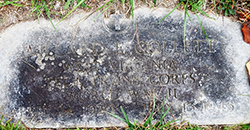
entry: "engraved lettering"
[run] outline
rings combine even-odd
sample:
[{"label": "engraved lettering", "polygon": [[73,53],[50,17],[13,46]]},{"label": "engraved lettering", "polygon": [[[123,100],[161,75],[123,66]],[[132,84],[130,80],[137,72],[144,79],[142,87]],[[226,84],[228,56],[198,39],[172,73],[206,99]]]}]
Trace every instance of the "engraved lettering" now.
[{"label": "engraved lettering", "polygon": [[184,52],[193,52],[193,48],[191,42],[190,41],[186,41],[185,43],[184,41]]},{"label": "engraved lettering", "polygon": [[153,85],[157,85],[159,82],[155,79],[158,79],[156,77],[158,76],[156,75],[151,75],[149,78],[151,84]]},{"label": "engraved lettering", "polygon": [[[189,74],[182,74],[182,84],[185,84],[185,80],[187,79],[188,75]],[[189,75],[191,76],[191,74]],[[190,77],[190,78],[191,78],[192,77]]]},{"label": "engraved lettering", "polygon": [[133,76],[132,84],[135,85],[139,85],[140,84],[140,80],[136,77],[138,76]]},{"label": "engraved lettering", "polygon": [[95,109],[94,105],[88,105],[87,110],[88,114],[93,115],[94,115],[95,111]]},{"label": "engraved lettering", "polygon": [[110,61],[109,62],[109,63],[113,71],[114,71],[117,66],[117,61],[112,61],[114,62]]},{"label": "engraved lettering", "polygon": [[[157,48],[157,51],[160,52],[161,48],[161,46],[159,42],[151,40],[147,45],[147,49],[149,53],[152,53],[156,51],[153,51],[153,48]],[[154,44],[155,42],[156,44],[157,45]],[[154,47],[155,46],[157,47]]]},{"label": "engraved lettering", "polygon": [[106,86],[104,85],[109,86],[107,82],[107,79],[103,76],[101,76],[100,79],[100,86],[103,86],[101,85]]},{"label": "engraved lettering", "polygon": [[193,82],[191,83],[195,83],[195,77],[194,79],[193,74],[192,72],[189,76],[190,78]]},{"label": "engraved lettering", "polygon": [[173,60],[171,61],[170,62],[169,68],[174,69],[172,70],[177,70],[177,68]]},{"label": "engraved lettering", "polygon": [[[144,48],[143,50],[144,46],[146,46],[146,42],[142,41],[138,42],[140,43],[135,44],[135,49],[136,53],[141,54],[141,55],[145,53],[145,52]],[[142,42],[142,46],[141,44]]]},{"label": "engraved lettering", "polygon": [[125,83],[126,81],[130,86],[131,83],[129,79],[122,75],[123,82]]},{"label": "engraved lettering", "polygon": [[166,74],[163,74],[159,76],[159,80],[162,84],[167,85],[169,82],[170,77]]},{"label": "engraved lettering", "polygon": [[[172,84],[174,84],[177,83],[175,84],[180,84],[178,80],[177,81],[178,75],[174,74],[171,75],[172,79]],[[174,83],[174,82],[175,82],[176,83]]]},{"label": "engraved lettering", "polygon": [[93,101],[95,101],[93,100],[98,101],[97,94],[97,92],[92,90],[91,93],[91,100]]},{"label": "engraved lettering", "polygon": [[160,64],[160,60],[158,65],[153,59],[152,62],[152,68],[154,64],[159,70],[161,69]]},{"label": "engraved lettering", "polygon": [[116,43],[116,55],[122,55],[123,53],[120,49],[119,45],[118,44],[120,43]]},{"label": "engraved lettering", "polygon": [[93,52],[95,56],[99,55],[104,52],[104,47],[99,43],[95,43],[97,44],[93,44]]}]

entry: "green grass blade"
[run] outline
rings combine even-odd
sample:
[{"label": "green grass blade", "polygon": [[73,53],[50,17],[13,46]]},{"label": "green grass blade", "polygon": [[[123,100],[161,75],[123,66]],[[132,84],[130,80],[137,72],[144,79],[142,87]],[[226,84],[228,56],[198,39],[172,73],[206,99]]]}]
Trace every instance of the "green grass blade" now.
[{"label": "green grass blade", "polygon": [[169,111],[171,107],[170,106],[164,114],[163,115],[164,107],[164,106],[166,102],[168,96],[167,95],[163,103],[161,113],[160,125],[163,125],[163,120]]},{"label": "green grass blade", "polygon": [[187,10],[187,6],[189,2],[189,0],[187,0],[187,2],[185,6],[185,10],[184,21],[184,30],[183,34],[184,32],[183,37],[183,42],[185,45],[185,41],[186,39],[185,40],[186,30],[186,24],[187,20],[186,17],[188,13]]},{"label": "green grass blade", "polygon": [[147,127],[149,122],[151,121],[151,118],[154,112],[155,108],[155,96],[153,99],[153,109],[150,115],[146,121],[145,122],[143,126]]},{"label": "green grass blade", "polygon": [[173,11],[179,7],[181,3],[179,3],[173,10],[161,19],[157,24],[158,24],[171,14]]},{"label": "green grass blade", "polygon": [[214,20],[216,19],[212,17],[211,17],[205,12],[202,10],[198,8],[197,7],[198,12],[199,12],[208,17]]},{"label": "green grass blade", "polygon": [[87,8],[91,8],[91,6],[88,6],[88,5],[84,3],[84,4]]},{"label": "green grass blade", "polygon": [[10,130],[13,130],[14,129],[14,125],[15,124],[11,123],[10,128]]},{"label": "green grass blade", "polygon": [[81,0],[68,14],[59,21],[56,25],[63,21],[68,15],[69,15],[78,7],[84,2],[87,0]]},{"label": "green grass blade", "polygon": [[187,22],[186,18],[187,12],[185,9],[184,21],[184,25],[183,38],[183,42],[185,45],[185,41],[186,29],[186,20]]},{"label": "green grass blade", "polygon": [[158,128],[156,127],[161,125],[159,121],[158,121],[154,124],[154,128]]},{"label": "green grass blade", "polygon": [[2,116],[0,120],[0,126],[2,124],[3,116]]},{"label": "green grass blade", "polygon": [[129,0],[131,10],[132,16],[132,18],[134,18],[134,14],[133,9],[134,11],[133,5],[134,7],[133,0]]},{"label": "green grass blade", "polygon": [[214,8],[215,15],[217,18],[217,6],[216,8],[217,4],[216,5],[215,0],[213,0]]},{"label": "green grass blade", "polygon": [[[111,0],[109,1],[104,5],[100,7],[100,9],[104,7],[106,5],[108,5],[105,9],[94,18],[94,21],[96,19],[105,11],[113,4],[115,0]],[[97,12],[99,10],[98,8]]]},{"label": "green grass blade", "polygon": [[165,103],[168,97],[168,95],[167,95],[164,100],[162,104],[162,108],[160,117],[161,117],[160,121],[160,125],[164,124],[163,123],[163,117],[164,119],[163,115],[165,114],[163,114]]},{"label": "green grass blade", "polygon": [[190,21],[192,22],[190,15],[187,13],[187,15]]},{"label": "green grass blade", "polygon": [[[38,19],[38,23],[39,21],[39,15],[41,11],[40,8],[43,8],[43,5],[40,3],[34,3],[35,8],[29,15],[29,16],[34,12],[36,11],[36,15]],[[45,0],[41,1],[43,2]]]},{"label": "green grass blade", "polygon": [[127,116],[127,115],[123,109],[122,106],[120,107],[126,121],[126,122],[130,128],[131,127],[133,126],[130,122]]},{"label": "green grass blade", "polygon": [[149,121],[150,126],[150,130],[153,130],[152,119],[151,117]]},{"label": "green grass blade", "polygon": [[244,129],[250,129],[250,124],[245,124],[240,126],[243,128]]},{"label": "green grass blade", "polygon": [[134,26],[135,26],[134,15],[134,7],[133,0],[129,0],[131,12],[132,13],[133,25]]},{"label": "green grass blade", "polygon": [[31,0],[32,8],[33,9],[35,4],[34,1],[35,0]]},{"label": "green grass blade", "polygon": [[[162,128],[168,129],[168,127],[166,126],[168,126],[172,123],[177,122],[175,121],[180,121],[182,119],[176,119],[178,120],[173,120],[164,125],[163,125],[156,129],[162,129]],[[167,128],[165,128],[165,127],[166,127]]]},{"label": "green grass blade", "polygon": [[164,112],[163,119],[165,117],[171,108],[170,106],[165,113]]},{"label": "green grass blade", "polygon": [[24,5],[12,3],[11,5],[19,7],[22,7]]},{"label": "green grass blade", "polygon": [[125,0],[122,0],[122,4],[124,5],[125,4]]},{"label": "green grass blade", "polygon": [[136,127],[136,122],[133,118],[133,129],[136,129],[137,125]]},{"label": "green grass blade", "polygon": [[[81,4],[81,5],[84,9],[84,7],[91,8],[91,7],[84,3]],[[78,3],[82,0],[77,0],[77,4]],[[71,1],[73,2],[74,0]],[[73,4],[73,3],[72,2],[72,4]]]},{"label": "green grass blade", "polygon": [[38,11],[38,7],[36,7],[29,15],[29,16],[35,12],[37,9]]},{"label": "green grass blade", "polygon": [[18,130],[20,128],[19,125],[19,120],[16,124],[15,129]]},{"label": "green grass blade", "polygon": [[[243,121],[238,124],[236,124],[229,128],[229,130],[234,130],[234,128],[238,126],[243,124],[245,122]],[[248,129],[249,129],[249,128],[248,127]]]},{"label": "green grass blade", "polygon": [[108,1],[108,2],[104,4],[100,7],[93,11],[93,12],[82,18],[77,22],[79,22],[83,20],[85,20],[91,15],[95,12],[96,12],[104,7],[106,4],[110,3],[110,1]]},{"label": "green grass blade", "polygon": [[49,11],[47,7],[45,0],[44,2],[44,6],[47,16],[48,16],[51,23],[56,32],[58,33],[57,29],[56,28],[53,23],[49,13]]},{"label": "green grass blade", "polygon": [[103,8],[104,6],[109,4],[112,0],[108,1],[108,2],[104,4],[95,11],[96,12]]},{"label": "green grass blade", "polygon": [[1,21],[0,19],[0,23],[4,21],[2,20],[6,19],[4,17]]},{"label": "green grass blade", "polygon": [[206,33],[204,28],[203,27],[202,23],[197,13],[195,12],[196,15],[199,23],[205,36],[208,41],[209,44],[210,42],[210,41]]},{"label": "green grass blade", "polygon": [[153,0],[155,7],[156,5],[156,1],[158,0]]},{"label": "green grass blade", "polygon": [[6,124],[10,124],[8,123],[12,120],[10,118],[7,122],[6,120]]},{"label": "green grass blade", "polygon": [[127,121],[122,118],[114,114],[108,112],[106,113],[114,117],[120,119],[118,120],[123,120],[121,121],[125,122]]}]

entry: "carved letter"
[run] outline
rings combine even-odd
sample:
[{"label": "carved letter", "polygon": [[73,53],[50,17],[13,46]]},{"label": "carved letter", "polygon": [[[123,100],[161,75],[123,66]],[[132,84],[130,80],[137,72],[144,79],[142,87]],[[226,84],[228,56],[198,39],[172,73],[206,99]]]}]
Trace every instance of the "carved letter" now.
[{"label": "carved letter", "polygon": [[109,61],[111,67],[114,72],[115,70],[115,69],[117,66],[117,61],[111,62],[113,61]]},{"label": "carved letter", "polygon": [[161,46],[159,42],[155,41],[153,41],[151,40],[147,45],[147,49],[149,53],[151,53],[155,52],[150,50],[150,45],[153,46],[152,48],[154,48],[154,47],[155,46],[150,44],[156,43],[157,45],[157,49],[158,47],[157,51],[160,52],[161,48]]},{"label": "carved letter", "polygon": [[174,80],[177,84],[180,84],[177,79],[178,77],[178,75],[174,74],[172,74],[171,78],[172,76],[172,84],[174,84]]},{"label": "carved letter", "polygon": [[[116,43],[116,55],[122,55],[124,53],[121,51],[119,51],[120,47],[119,48],[118,43]],[[122,44],[123,44],[123,43],[122,42]]]},{"label": "carved letter", "polygon": [[131,82],[128,80],[130,79],[128,79],[124,76],[122,75],[123,82],[127,82],[130,86]]},{"label": "carved letter", "polygon": [[154,75],[154,74],[150,76],[149,79],[149,80],[152,85],[156,85],[160,82],[154,80],[158,79],[157,78],[156,79],[157,75]]},{"label": "carved letter", "polygon": [[160,60],[158,65],[153,59],[152,61],[152,70],[153,68],[153,64],[160,70],[161,69],[160,64]]},{"label": "carved letter", "polygon": [[159,79],[162,84],[167,85],[169,82],[169,76],[167,74],[164,74],[160,75]]},{"label": "carved letter", "polygon": [[190,79],[191,78],[193,82],[191,83],[195,83],[195,79],[192,75],[194,74],[192,72],[190,75]]},{"label": "carved letter", "polygon": [[[93,44],[93,52],[95,56],[99,55],[104,52],[104,47],[99,43],[95,43],[97,44]],[[99,46],[100,49],[98,49]]]},{"label": "carved letter", "polygon": [[[145,50],[143,50],[143,47],[141,47],[146,45],[147,44],[143,41],[140,41],[139,43],[135,44],[135,49],[136,53],[141,54],[141,55],[145,53]],[[142,43],[142,46],[141,46],[140,42],[141,43]],[[138,48],[138,46],[139,46],[139,47]]]},{"label": "carved letter", "polygon": [[[184,52],[193,52],[193,48],[191,42],[189,41],[185,41],[184,44]],[[189,43],[189,44],[186,43],[190,42]],[[188,49],[189,51],[186,50]],[[188,46],[189,48],[187,48]]]}]

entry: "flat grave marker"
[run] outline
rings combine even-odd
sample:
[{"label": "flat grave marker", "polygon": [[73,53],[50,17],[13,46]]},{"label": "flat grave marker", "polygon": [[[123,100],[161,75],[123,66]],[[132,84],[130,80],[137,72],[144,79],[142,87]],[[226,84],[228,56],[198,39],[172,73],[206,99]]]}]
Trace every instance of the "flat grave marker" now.
[{"label": "flat grave marker", "polygon": [[[136,119],[139,123],[144,119],[146,114],[152,110],[153,97],[156,97],[156,111],[161,110],[161,104],[165,97],[168,97],[165,108],[172,106],[165,120],[179,119],[186,120],[193,124],[235,124],[243,121],[250,122],[249,116],[250,112],[249,97],[243,95],[250,95],[248,78],[245,65],[249,59],[249,45],[244,43],[240,29],[240,25],[226,18],[214,20],[199,15],[209,40],[204,35],[195,15],[190,13],[193,22],[187,21],[187,28],[185,40],[183,40],[183,11],[175,11],[163,21],[157,24],[170,10],[159,9],[154,11],[147,8],[135,9],[135,25],[132,19],[127,19],[121,14],[113,15],[108,20],[100,16],[94,21],[96,14],[76,26],[72,26],[81,18],[79,14],[60,23],[57,27],[57,34],[48,20],[41,20],[39,25],[36,21],[24,22],[9,28],[0,34],[0,105],[0,112],[11,115],[16,119],[21,119],[28,127],[43,128],[95,127],[120,126],[126,126],[123,122],[111,116],[107,112],[122,116],[120,105],[124,108],[130,120]],[[155,118],[160,118],[157,112]]]}]

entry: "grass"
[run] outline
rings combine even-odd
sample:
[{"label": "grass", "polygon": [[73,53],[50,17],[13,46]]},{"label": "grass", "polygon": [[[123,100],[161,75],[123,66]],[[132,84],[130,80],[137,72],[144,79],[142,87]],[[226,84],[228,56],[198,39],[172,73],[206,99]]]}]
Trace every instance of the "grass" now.
[{"label": "grass", "polygon": [[4,19],[4,17],[1,21],[0,19],[0,24]]},{"label": "grass", "polygon": [[6,0],[2,1],[4,2],[0,2],[0,7],[3,6],[12,5],[18,7],[22,7],[23,5],[15,3],[19,1],[19,0],[12,1]]},{"label": "grass", "polygon": [[[152,110],[150,114],[144,122],[140,123],[139,123],[133,119],[133,123],[132,121],[131,123],[126,113],[123,108],[124,107],[120,107],[121,110],[123,114],[124,118],[123,118],[111,113],[107,113],[110,115],[126,123],[127,125],[126,129],[129,130],[173,130],[171,129],[180,130],[209,130],[214,129],[209,126],[203,127],[205,126],[192,125],[189,123],[185,125],[182,123],[178,125],[176,125],[176,122],[182,120],[180,119],[168,121],[164,121],[164,119],[168,113],[171,108],[170,106],[166,111],[164,111],[164,107],[167,99],[167,97],[166,97],[163,102],[161,107],[160,118],[160,119],[153,124],[153,117],[156,112],[155,109],[155,98],[153,98],[153,106]],[[250,130],[250,124],[248,124],[242,125],[243,122],[230,127],[228,126],[224,126],[219,129],[224,130],[230,130],[237,129],[246,130]],[[217,127],[216,129],[218,129]]]},{"label": "grass", "polygon": [[172,120],[168,122],[164,122],[164,119],[165,117],[168,113],[171,107],[168,108],[167,111],[164,112],[164,108],[167,98],[167,96],[162,104],[162,107],[160,115],[160,120],[153,124],[152,125],[153,119],[153,115],[155,112],[155,98],[153,98],[153,106],[152,110],[150,114],[147,118],[143,123],[139,123],[136,121],[134,119],[132,124],[130,121],[126,113],[122,107],[120,107],[123,114],[124,118],[123,118],[111,113],[107,113],[110,114],[112,116],[117,118],[126,123],[128,127],[127,129],[132,130],[141,130],[146,129],[155,130],[159,129],[162,130],[163,128],[166,129],[171,129],[172,125],[171,124],[175,122],[180,120],[181,119],[173,120]]},{"label": "grass", "polygon": [[[220,14],[224,16],[233,16],[231,15],[237,16],[236,12],[240,12],[243,17],[245,19],[244,23],[249,17],[249,10],[245,9],[250,7],[250,2],[245,2],[244,4],[243,0],[209,0],[213,2],[205,2],[205,0],[179,0],[179,1],[175,8],[168,14],[161,19],[158,23],[162,22],[165,18],[166,18],[175,10],[179,8],[184,10],[184,18],[183,39],[183,43],[185,43],[186,33],[186,24],[188,17],[191,22],[193,22],[192,21],[188,13],[188,10],[194,12],[205,36],[209,43],[209,39],[202,24],[202,22],[198,15],[199,14],[201,14],[209,18],[213,19],[215,18],[211,18],[208,14],[213,10],[216,14]],[[33,9],[30,15],[34,13],[38,20],[39,20],[40,15],[44,13],[50,21],[53,28],[57,31],[56,27],[52,21],[51,14],[53,14],[52,8],[54,7],[52,3],[58,0],[31,0],[31,4]],[[69,10],[67,14],[61,18],[60,19],[60,20],[56,25],[58,24],[66,18],[73,12],[78,8],[87,8],[91,9],[92,7],[87,4],[88,0],[65,0],[65,2],[61,1],[64,5],[63,9],[65,10]],[[125,5],[129,5],[129,10],[130,14],[131,15],[134,22],[134,4],[135,6],[134,0],[110,0],[104,4],[103,5],[96,8],[93,13],[90,14],[90,15],[97,11],[102,10],[100,14],[98,16],[102,13],[106,11],[115,2],[119,3],[121,1],[123,8]],[[9,1],[11,0],[4,0],[4,1],[0,3],[0,7],[2,7],[10,5],[14,6],[18,8],[26,5],[19,4],[19,0]],[[140,0],[148,4],[153,7],[157,7],[157,0],[152,0],[152,4],[150,4],[149,0]],[[207,11],[209,9],[206,13],[204,8],[203,10],[204,5],[208,5],[206,7]],[[238,6],[240,5],[238,4],[244,5],[243,8]],[[74,6],[75,2],[78,5]],[[0,22],[0,23],[3,22],[4,18]],[[90,16],[86,16],[87,19]],[[94,1],[96,0],[91,0]]]},{"label": "grass", "polygon": [[[59,23],[62,21],[72,13],[76,8],[81,7],[79,6],[83,4],[84,6],[85,4],[83,3],[87,0],[81,0],[68,14],[59,21]],[[65,9],[65,6],[68,8],[68,6],[66,6],[68,3],[66,1],[66,3],[64,7]],[[58,23],[57,22],[57,24],[58,24]]]},{"label": "grass", "polygon": [[[202,8],[204,5],[208,3],[208,8],[211,8],[215,12],[219,14],[222,14],[226,16],[231,15],[236,15],[236,11],[240,11],[247,17],[249,17],[249,12],[248,12],[243,8],[243,9],[238,7],[236,3],[237,3],[236,0],[209,0],[213,3],[205,2],[205,0],[180,0],[179,3],[173,11],[179,7],[180,5],[180,9],[184,9],[185,11],[185,19],[184,21],[186,22],[187,15],[189,17],[187,10],[191,10],[195,13],[200,13],[208,17],[209,17],[208,13],[204,12]],[[30,15],[34,13],[38,20],[39,20],[40,15],[45,12],[46,16],[50,20],[53,27],[56,30],[55,26],[52,21],[50,15],[54,13],[54,12],[50,10],[54,7],[53,2],[58,2],[58,0],[30,0],[33,9]],[[70,10],[63,18],[59,18],[61,19],[59,23],[62,21],[78,8],[93,8],[87,4],[85,3],[90,1],[88,0],[65,0],[65,2],[60,0],[64,5],[63,9],[66,10],[70,9]],[[121,2],[123,6],[125,5],[129,5],[129,10],[130,14],[134,20],[134,11],[133,13],[135,2],[134,4],[134,0],[110,0],[109,3],[114,3],[114,1],[119,2],[117,3]],[[0,2],[0,7],[11,5],[17,7],[27,6],[26,5],[22,5],[19,0],[13,0],[15,1],[7,0],[2,1],[4,2]],[[102,9],[104,13],[110,6],[110,4],[102,5],[104,6],[96,7],[99,9],[93,9],[96,11]],[[152,5],[149,1],[151,0],[140,0],[142,1],[146,4]],[[152,0],[154,8],[155,7],[157,7],[157,0]],[[240,4],[244,4],[247,6],[245,7],[250,7],[250,2],[243,3],[242,1]],[[200,20],[199,19],[199,23],[202,27],[202,24]],[[184,27],[184,38],[185,36],[185,25]],[[204,28],[203,31],[207,39],[208,39],[205,33]],[[167,17],[166,15],[160,22]],[[77,3],[76,7],[73,3]],[[237,1],[241,1],[243,0],[239,0]],[[28,0],[26,1],[29,2]],[[94,1],[96,0],[91,0]]]},{"label": "grass", "polygon": [[25,128],[20,125],[19,124],[19,120],[18,122],[14,124],[15,123],[10,123],[11,121],[11,119],[10,119],[4,123],[3,122],[3,115],[0,120],[0,130],[22,130]]}]

